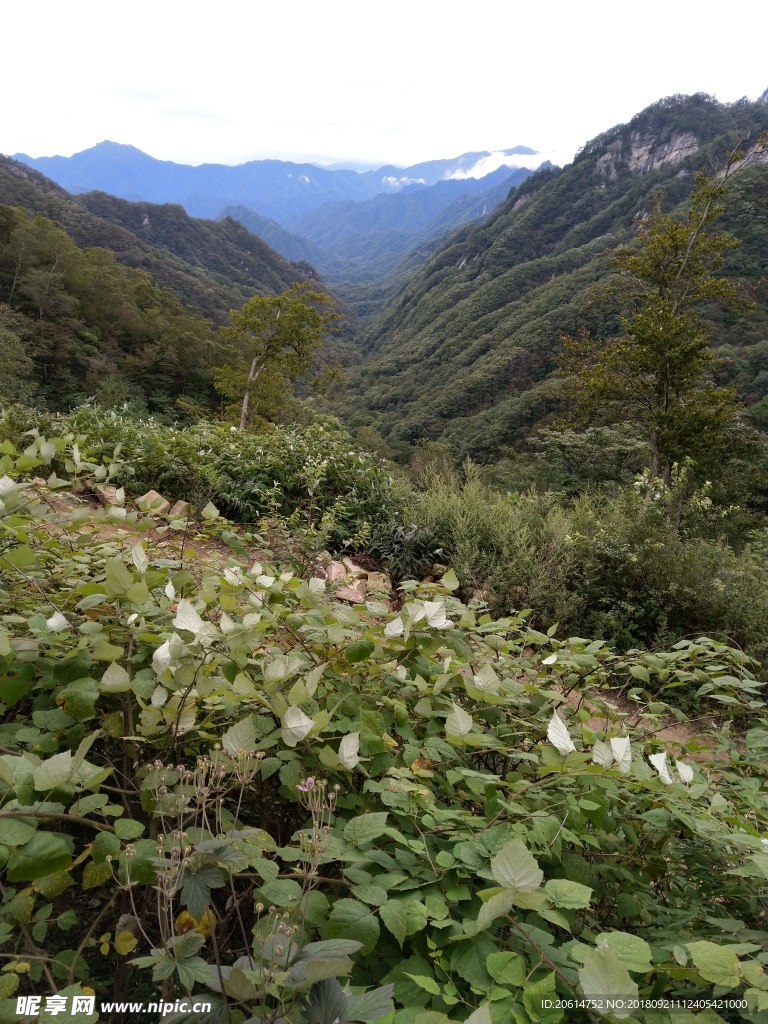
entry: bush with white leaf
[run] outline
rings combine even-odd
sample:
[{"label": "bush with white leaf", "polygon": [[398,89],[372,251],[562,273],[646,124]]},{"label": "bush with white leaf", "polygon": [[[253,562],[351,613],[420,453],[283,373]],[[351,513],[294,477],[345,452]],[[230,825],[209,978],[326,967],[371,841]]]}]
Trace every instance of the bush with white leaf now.
[{"label": "bush with white leaf", "polygon": [[[108,511],[56,505],[47,492],[20,485],[45,454],[37,444],[22,470],[11,455],[4,466],[0,551],[0,861],[2,865],[0,1022],[14,1020],[16,995],[88,985],[106,1000],[125,982],[135,999],[203,993],[215,1005],[210,1021],[316,1024],[386,1020],[388,1024],[551,1024],[606,1019],[582,1005],[565,1015],[556,1000],[615,995],[674,998],[739,997],[746,1007],[738,1018],[761,1024],[768,1004],[766,897],[768,893],[768,728],[754,662],[728,645],[707,637],[680,641],[669,652],[616,654],[603,642],[536,631],[527,612],[496,619],[459,601],[454,573],[433,584],[408,583],[398,611],[337,603],[318,576],[307,580],[265,554],[194,564],[157,531],[151,512],[110,519]],[[661,738],[669,718],[686,727],[686,716],[659,700],[660,687],[697,686],[712,729],[673,743]],[[638,1011],[631,1018],[657,1024],[660,1016]]]}]

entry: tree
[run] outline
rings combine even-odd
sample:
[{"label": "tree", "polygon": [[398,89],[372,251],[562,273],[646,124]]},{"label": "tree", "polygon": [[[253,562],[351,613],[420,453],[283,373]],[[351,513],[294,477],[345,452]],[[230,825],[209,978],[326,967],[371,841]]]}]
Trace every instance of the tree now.
[{"label": "tree", "polygon": [[29,354],[26,339],[30,333],[22,317],[16,314],[6,305],[0,303],[0,402],[31,402],[35,391],[34,364]]},{"label": "tree", "polygon": [[663,192],[656,195],[651,214],[639,221],[638,246],[621,251],[616,260],[619,272],[617,287],[625,302],[621,335],[601,344],[586,333],[576,338],[564,336],[561,370],[570,377],[568,389],[577,409],[590,418],[596,413],[640,424],[645,431],[651,448],[651,476],[669,482],[673,463],[717,447],[736,411],[734,389],[717,387],[710,375],[714,360],[708,329],[700,314],[705,302],[717,301],[729,308],[748,306],[737,285],[719,274],[726,251],[739,243],[730,236],[711,230],[723,208],[728,176],[743,154],[734,150],[723,173],[710,177],[698,172],[685,215],[680,219],[662,211]]},{"label": "tree", "polygon": [[277,296],[255,296],[246,302],[240,312],[231,312],[232,326],[221,329],[221,339],[233,347],[236,357],[234,365],[214,369],[215,386],[220,393],[228,397],[241,396],[239,426],[241,431],[246,428],[252,398],[260,385],[267,384],[266,397],[275,398],[280,392],[292,393],[295,382],[310,369],[324,334],[333,329],[341,317],[333,308],[331,298],[326,294],[315,291],[308,282],[300,282]]}]

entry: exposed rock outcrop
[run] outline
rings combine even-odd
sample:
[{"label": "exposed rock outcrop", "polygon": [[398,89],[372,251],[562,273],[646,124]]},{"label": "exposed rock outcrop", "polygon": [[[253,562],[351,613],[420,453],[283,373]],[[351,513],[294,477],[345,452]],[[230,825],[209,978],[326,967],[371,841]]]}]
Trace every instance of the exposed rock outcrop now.
[{"label": "exposed rock outcrop", "polygon": [[638,132],[632,132],[629,148],[620,138],[609,144],[605,152],[595,161],[599,172],[610,179],[616,178],[618,164],[625,162],[633,173],[647,173],[668,164],[674,165],[680,163],[700,148],[700,140],[692,132],[680,132],[673,135],[666,142],[659,142],[658,136],[643,135]]}]

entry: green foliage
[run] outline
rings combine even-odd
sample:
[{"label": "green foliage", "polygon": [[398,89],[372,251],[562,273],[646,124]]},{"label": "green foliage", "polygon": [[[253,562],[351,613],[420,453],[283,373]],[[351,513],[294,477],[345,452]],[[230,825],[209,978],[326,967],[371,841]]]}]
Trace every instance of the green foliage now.
[{"label": "green foliage", "polygon": [[172,289],[182,302],[220,325],[226,322],[228,310],[241,304],[254,293],[265,294],[280,292],[297,281],[317,278],[311,266],[291,264],[230,218],[222,222],[202,220],[188,216],[181,206],[169,204],[134,203],[98,192],[72,196],[41,173],[0,155],[0,202],[58,222],[81,249],[96,247],[109,250],[125,266],[146,272],[157,287]]},{"label": "green foliage", "polygon": [[237,400],[240,431],[245,430],[254,416],[273,421],[282,406],[290,403],[296,381],[308,372],[322,344],[323,335],[335,328],[340,317],[334,309],[330,297],[313,289],[308,283],[298,284],[276,296],[255,296],[248,300],[240,311],[231,311],[231,326],[220,330],[220,337],[232,352],[229,366],[214,368],[215,387],[224,397]]},{"label": "green foliage", "polygon": [[739,521],[740,510],[715,506],[706,487],[696,490],[685,470],[676,471],[671,489],[644,478],[612,495],[588,492],[568,503],[555,493],[503,493],[483,483],[478,468],[468,464],[461,473],[432,474],[407,502],[403,514],[429,541],[429,549],[454,567],[465,590],[498,609],[534,607],[544,629],[556,623],[578,635],[598,635],[625,649],[636,645],[653,646],[659,638],[714,632],[728,637],[757,654],[763,654],[768,627],[768,575],[765,568],[765,533],[757,530],[735,549],[723,538],[732,515]]},{"label": "green foliage", "polygon": [[173,408],[174,400],[181,395],[206,401],[210,394],[209,356],[212,334],[209,324],[189,313],[172,293],[155,288],[145,273],[120,266],[113,254],[101,248],[79,249],[62,229],[43,216],[31,218],[22,210],[0,205],[0,290],[4,360],[8,365],[6,392],[17,382],[20,390],[3,397],[19,399],[33,390],[53,408],[65,408],[99,391],[107,379],[119,380],[130,387],[132,400],[156,410]]},{"label": "green foliage", "polygon": [[34,392],[34,364],[29,352],[27,341],[30,333],[30,328],[23,318],[4,305],[0,305],[0,402],[7,403],[30,400]]},{"label": "green foliage", "polygon": [[[305,427],[278,427],[264,434],[240,433],[226,425],[200,421],[186,428],[164,425],[150,418],[144,420],[85,406],[66,416],[46,417],[31,410],[9,409],[0,420],[0,435],[21,449],[26,447],[25,431],[40,426],[48,434],[77,437],[80,447],[88,449],[92,462],[111,461],[117,445],[124,460],[115,479],[138,494],[154,489],[169,498],[191,500],[199,510],[212,501],[224,514],[247,522],[261,515],[294,516],[295,521],[321,533],[325,543],[339,548],[376,526],[387,524],[396,517],[399,500],[386,467],[380,461],[359,450],[334,420],[320,421]],[[57,457],[52,464],[63,476],[69,471]]]},{"label": "green foliage", "polygon": [[[583,327],[600,340],[619,334],[620,304],[599,297],[594,290],[609,270],[611,253],[632,239],[635,218],[652,208],[654,191],[665,187],[672,210],[690,193],[690,174],[723,156],[749,130],[755,138],[768,127],[768,108],[760,104],[719,104],[710,97],[675,97],[654,106],[586,146],[573,163],[559,171],[539,171],[523,182],[485,222],[460,229],[386,299],[385,309],[361,339],[369,354],[363,366],[351,377],[343,414],[353,431],[368,424],[377,427],[391,446],[424,438],[448,443],[457,458],[493,459],[503,446],[520,448],[536,424],[547,424],[564,409],[553,376],[562,333],[575,334]],[[737,384],[740,397],[756,404],[764,384],[752,385],[764,366],[750,349],[764,340],[767,315],[765,223],[768,168],[763,164],[742,167],[731,177],[723,227],[743,244],[725,257],[724,273],[756,287],[756,313],[753,323],[737,312],[727,313],[710,304],[702,314],[727,362],[715,377],[719,385]],[[691,149],[671,153],[687,141]]]},{"label": "green foliage", "polygon": [[[723,211],[726,182],[698,173],[685,218],[677,219],[662,211],[662,195],[656,194],[652,213],[640,223],[637,248],[619,252],[616,262],[620,272],[619,286],[630,310],[621,318],[622,334],[598,346],[587,334],[563,340],[562,372],[568,377],[567,388],[576,415],[610,417],[643,427],[652,453],[651,475],[669,480],[673,463],[721,448],[727,423],[735,418],[734,389],[716,387],[710,376],[714,357],[710,347],[710,335],[699,312],[703,304],[715,299],[731,310],[746,305],[733,282],[719,275],[726,252],[737,244],[731,237],[713,232],[712,227]],[[726,176],[742,153],[732,154],[725,172]]]},{"label": "green foliage", "polygon": [[[103,462],[84,458],[76,439],[37,437],[26,453],[4,452],[0,595],[0,807],[6,863],[0,921],[5,951],[23,965],[18,992],[34,991],[45,965],[60,986],[80,981],[102,995],[120,975],[142,994],[161,982],[165,994],[208,993],[221,1017],[316,1024],[376,1020],[395,1010],[395,1024],[562,1020],[541,1000],[613,994],[694,998],[727,993],[762,1006],[768,940],[762,926],[768,818],[760,792],[767,781],[768,726],[750,658],[713,639],[683,640],[664,652],[616,654],[604,643],[533,630],[524,613],[493,620],[458,601],[452,572],[437,584],[405,586],[403,606],[391,612],[337,604],[323,579],[304,580],[278,566],[230,557],[206,567],[188,565],[149,513],[126,512],[120,505],[94,512],[22,481],[56,458],[94,476]],[[689,727],[677,742],[661,739],[666,694],[682,682],[695,687],[716,728],[704,742]],[[743,744],[733,728],[747,713],[752,728]],[[575,1022],[602,1017],[577,1008],[566,1018]],[[628,691],[630,710],[616,706],[615,688]],[[657,1024],[658,1014],[640,1013],[633,1018]],[[78,913],[81,927],[73,933],[68,912]]]}]

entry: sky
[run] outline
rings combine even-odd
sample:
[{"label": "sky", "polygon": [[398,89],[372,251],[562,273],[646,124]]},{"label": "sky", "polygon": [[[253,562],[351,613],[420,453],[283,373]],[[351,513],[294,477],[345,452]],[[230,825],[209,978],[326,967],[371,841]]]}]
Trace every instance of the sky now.
[{"label": "sky", "polygon": [[665,95],[705,91],[726,102],[759,96],[768,86],[768,63],[765,58],[768,5],[764,0],[737,0],[729,5],[708,8],[698,0],[643,0],[642,4],[605,0],[471,0],[412,0],[404,5],[364,0],[182,0],[39,0],[34,4],[3,4],[3,112],[0,118],[0,152],[33,156],[70,155],[106,139],[132,144],[155,157],[185,163],[235,163],[266,157],[300,160],[404,165],[471,152],[528,145],[556,163],[566,163],[583,143]]}]

